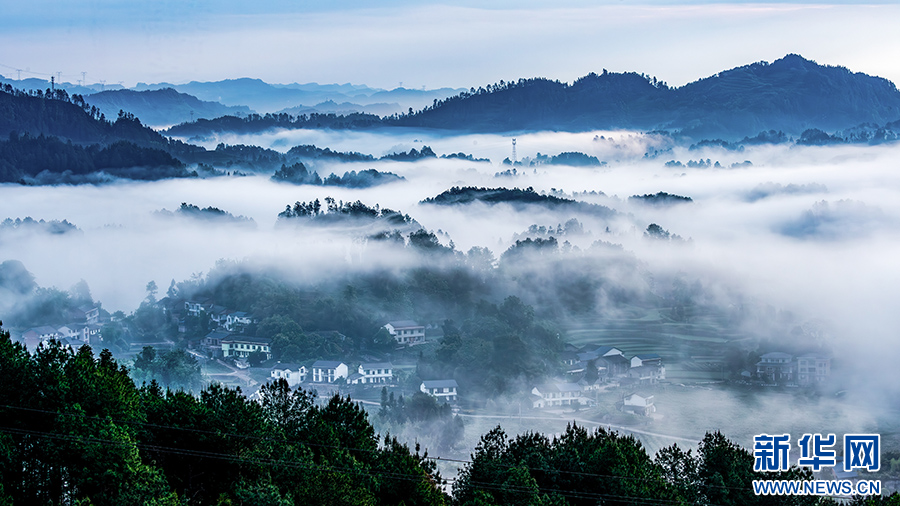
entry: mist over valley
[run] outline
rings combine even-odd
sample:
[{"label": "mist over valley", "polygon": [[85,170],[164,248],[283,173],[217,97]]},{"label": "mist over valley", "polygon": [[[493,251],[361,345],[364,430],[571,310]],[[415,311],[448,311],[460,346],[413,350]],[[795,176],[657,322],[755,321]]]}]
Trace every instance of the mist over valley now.
[{"label": "mist over valley", "polygon": [[[128,109],[113,118],[79,93],[4,90],[0,168],[0,317],[9,336],[0,338],[0,364],[37,392],[39,375],[59,375],[69,397],[37,406],[12,389],[2,394],[1,413],[30,408],[34,423],[52,432],[51,414],[72,415],[82,375],[129,399],[109,422],[146,424],[127,437],[135,449],[128,481],[153,484],[140,495],[206,503],[218,497],[309,499],[324,495],[422,503],[474,504],[490,494],[495,504],[517,504],[523,496],[558,505],[649,498],[718,505],[715,478],[693,474],[698,493],[675,468],[707,468],[718,450],[745,464],[757,433],[881,434],[882,471],[859,474],[883,480],[886,493],[896,489],[899,462],[897,342],[900,256],[899,94],[891,82],[789,56],[772,64],[750,64],[692,83],[710,100],[703,108],[689,97],[691,84],[677,89],[639,74],[593,74],[572,85],[530,80],[437,98],[419,111],[335,114],[311,112],[227,115],[184,121],[184,112],[201,104],[177,93],[224,93],[220,105],[206,103],[211,116],[242,106],[290,106],[287,96],[355,93],[368,104],[408,95],[368,87],[254,86],[259,95],[224,95],[225,83],[192,83],[164,93],[181,104],[151,122],[171,129],[153,129]],[[771,111],[771,96],[748,84],[742,112],[729,115],[712,100],[739,83],[772,77],[802,95],[797,69],[806,77],[829,75],[829,91],[879,97],[816,117],[819,106],[788,95],[803,107]],[[649,483],[642,492],[610,480],[584,488],[544,471],[589,445],[620,449],[627,476]],[[235,484],[197,485],[168,452],[191,447],[187,462],[214,462],[226,439],[251,471],[228,467]],[[383,480],[392,470],[420,487],[393,493]],[[23,414],[0,443],[32,437]],[[642,91],[628,117],[617,90]],[[605,88],[607,102],[584,98],[584,86]],[[266,469],[273,462],[298,475],[283,481]],[[332,473],[319,484],[291,466]],[[15,497],[50,497],[42,486],[28,486]],[[546,84],[545,102],[519,102]],[[794,467],[783,477],[809,479],[813,473]],[[728,486],[743,487],[754,476],[749,469]],[[243,440],[261,433],[273,450]],[[203,423],[196,426],[177,418],[187,411]],[[88,418],[105,416],[102,407],[88,407]],[[347,470],[368,477],[350,485]],[[598,106],[586,110],[569,92]],[[185,426],[204,434],[191,443]]]}]

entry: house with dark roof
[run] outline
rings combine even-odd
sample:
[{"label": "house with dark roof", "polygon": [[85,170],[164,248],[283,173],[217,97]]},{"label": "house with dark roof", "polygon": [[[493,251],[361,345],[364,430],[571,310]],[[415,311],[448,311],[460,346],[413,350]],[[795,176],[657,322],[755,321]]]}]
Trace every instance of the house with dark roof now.
[{"label": "house with dark roof", "polygon": [[620,354],[614,354],[599,358],[596,362],[598,366],[602,366],[606,368],[606,376],[601,377],[606,380],[627,375],[630,365],[629,359]]},{"label": "house with dark roof", "polygon": [[202,312],[210,313],[213,307],[211,300],[207,298],[196,300],[186,300],[184,303],[184,308],[188,315],[196,317]]},{"label": "house with dark roof", "polygon": [[369,362],[360,364],[357,373],[361,375],[361,379],[360,383],[365,384],[390,384],[393,380],[393,365],[389,362]]},{"label": "house with dark roof", "polygon": [[531,390],[533,407],[539,409],[553,407],[568,406],[577,404],[582,405],[589,405],[592,401],[582,395],[583,390],[580,384],[565,382],[553,382],[536,386]]},{"label": "house with dark roof", "polygon": [[200,348],[202,352],[211,357],[220,358],[224,356],[223,352],[222,341],[226,339],[230,336],[230,332],[215,330],[208,333],[205,337],[200,340]]},{"label": "house with dark roof", "polygon": [[629,378],[633,378],[638,384],[655,384],[665,379],[665,368],[662,364],[662,358],[657,354],[642,354],[632,357],[630,364],[631,366],[627,374]]},{"label": "house with dark roof", "polygon": [[55,327],[45,325],[45,326],[30,328],[23,332],[22,337],[31,341],[36,340],[38,342],[53,338],[57,338],[62,337],[57,328]]},{"label": "house with dark roof", "polygon": [[425,327],[412,320],[402,320],[389,322],[383,326],[388,332],[397,342],[398,344],[409,345],[421,344],[425,342]]},{"label": "house with dark roof", "polygon": [[265,353],[266,360],[271,359],[272,355],[271,352],[269,339],[250,336],[238,335],[230,335],[221,341],[222,353],[223,357],[247,358],[251,353],[260,352]]},{"label": "house with dark roof", "polygon": [[249,313],[242,311],[237,311],[227,310],[224,322],[222,324],[225,329],[230,332],[242,332],[246,327],[252,323],[253,317]]},{"label": "house with dark roof", "polygon": [[83,305],[78,307],[78,316],[84,318],[84,321],[89,324],[95,324],[99,323],[100,309],[99,307],[90,305]]},{"label": "house with dark roof", "polygon": [[757,376],[765,382],[774,383],[793,383],[795,371],[793,356],[787,353],[779,352],[771,352],[765,354],[760,357],[760,361],[756,363],[757,369]]},{"label": "house with dark roof", "polygon": [[453,379],[446,379],[442,380],[426,380],[421,383],[420,387],[420,391],[434,397],[439,401],[450,402],[455,402],[458,398],[458,383]]}]

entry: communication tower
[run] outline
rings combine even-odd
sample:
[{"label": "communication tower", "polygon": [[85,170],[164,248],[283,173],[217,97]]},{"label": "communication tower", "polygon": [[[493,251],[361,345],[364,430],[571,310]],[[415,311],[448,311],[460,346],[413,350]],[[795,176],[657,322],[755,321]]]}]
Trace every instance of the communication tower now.
[{"label": "communication tower", "polygon": [[516,146],[516,140],[514,137],[512,140],[512,159],[513,163],[517,163]]}]

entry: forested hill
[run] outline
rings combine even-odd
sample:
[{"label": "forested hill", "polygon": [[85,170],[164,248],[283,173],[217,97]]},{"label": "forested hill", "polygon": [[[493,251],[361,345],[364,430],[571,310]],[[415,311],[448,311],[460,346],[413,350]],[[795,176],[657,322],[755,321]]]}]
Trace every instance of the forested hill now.
[{"label": "forested hill", "polygon": [[180,93],[171,87],[165,89],[141,91],[125,90],[112,90],[99,92],[86,97],[87,102],[97,107],[108,116],[115,116],[120,109],[134,114],[147,124],[157,126],[167,126],[200,118],[214,118],[227,115],[248,114],[253,113],[247,106],[226,106],[217,102],[203,101],[191,95]]},{"label": "forested hill", "polygon": [[570,84],[544,79],[530,79],[492,85],[445,99],[415,114],[401,117],[393,122],[398,125],[482,131],[544,130],[548,129],[577,130],[616,128],[681,130],[686,134],[698,136],[740,137],[771,129],[780,130],[796,135],[809,128],[832,130],[852,127],[864,123],[883,124],[900,118],[900,91],[888,80],[850,71],[843,67],[824,66],[792,54],[772,63],[760,62],[732,69],[674,89],[656,79],[634,73],[614,73],[590,74]]},{"label": "forested hill", "polygon": [[130,114],[121,114],[114,118],[108,118],[101,110],[85,101],[81,95],[70,95],[64,90],[41,92],[24,92],[5,85],[0,90],[0,139],[6,139],[14,132],[19,135],[54,137],[80,145],[109,145],[123,140],[144,148],[162,149],[172,154],[205,150],[176,141],[172,141],[141,123],[139,119]]}]

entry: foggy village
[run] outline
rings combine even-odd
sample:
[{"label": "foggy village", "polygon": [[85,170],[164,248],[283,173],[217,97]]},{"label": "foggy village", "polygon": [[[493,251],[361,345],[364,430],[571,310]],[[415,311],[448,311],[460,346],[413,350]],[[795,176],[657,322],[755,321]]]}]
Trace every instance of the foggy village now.
[{"label": "foggy village", "polygon": [[[79,71],[23,70],[10,50],[0,60],[0,504],[785,504],[898,504],[900,480],[897,347],[900,234],[900,90],[849,56],[814,60],[787,45],[712,68],[697,66],[674,85],[646,72],[655,60],[594,60],[557,74],[549,61],[484,74],[484,63],[463,82],[424,65],[445,87],[296,83],[331,74],[262,77],[261,62],[226,73],[159,74],[158,84],[113,84]],[[832,493],[759,493],[759,480],[830,482],[850,488]],[[828,15],[781,12],[738,30],[747,39],[796,15],[812,24],[848,15],[838,3]],[[877,435],[875,463],[845,467],[845,435]],[[696,5],[678,2],[681,14],[725,20],[744,3]],[[624,26],[658,26],[626,8],[579,6],[573,12],[622,16]],[[328,11],[305,13],[340,32],[361,19],[330,18]],[[783,433],[792,444],[780,460],[762,444]],[[803,435],[837,435],[826,447],[806,445]],[[232,22],[215,18],[215,29],[227,34]],[[236,19],[258,15],[232,5]],[[447,6],[451,25],[466,18]],[[48,59],[40,69],[70,68]]]}]

